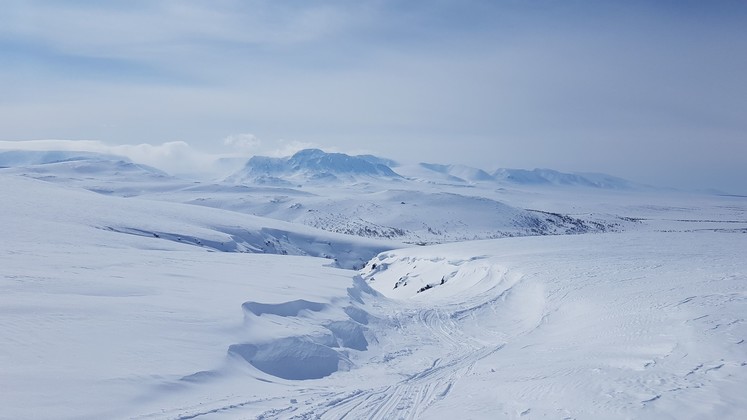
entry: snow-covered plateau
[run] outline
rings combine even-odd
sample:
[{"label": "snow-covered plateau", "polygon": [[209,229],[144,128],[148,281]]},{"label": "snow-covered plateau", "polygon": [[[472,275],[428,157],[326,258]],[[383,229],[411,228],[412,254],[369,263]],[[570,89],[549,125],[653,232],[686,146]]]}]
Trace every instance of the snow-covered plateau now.
[{"label": "snow-covered plateau", "polygon": [[747,197],[679,192],[638,185],[601,174],[565,174],[548,170],[483,170],[461,166],[425,164],[405,168],[372,156],[350,156],[311,150],[286,159],[259,158],[222,180],[185,180],[116,156],[63,152],[0,152],[0,348],[0,419],[420,419],[548,418],[553,419],[747,419]]}]

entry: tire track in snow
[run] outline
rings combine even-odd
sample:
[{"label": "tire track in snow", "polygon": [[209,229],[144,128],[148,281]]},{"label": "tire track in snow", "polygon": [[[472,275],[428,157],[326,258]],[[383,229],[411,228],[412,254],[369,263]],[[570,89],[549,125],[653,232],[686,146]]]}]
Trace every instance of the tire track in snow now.
[{"label": "tire track in snow", "polygon": [[503,344],[487,345],[462,332],[452,313],[443,309],[431,308],[423,308],[414,313],[404,313],[393,322],[404,327],[402,335],[419,331],[418,335],[432,340],[434,345],[443,347],[445,356],[434,359],[431,365],[392,385],[355,392],[330,403],[317,405],[308,411],[293,417],[298,419],[325,418],[411,419],[420,418],[434,403],[447,397],[452,389],[460,378],[470,373],[477,362],[502,348]]},{"label": "tire track in snow", "polygon": [[447,397],[451,389],[459,378],[467,374],[478,361],[500,349],[498,347],[493,349],[484,349],[469,355],[463,356],[442,365],[433,366],[415,374],[395,385],[386,387],[380,390],[363,392],[355,397],[362,400],[360,404],[352,405],[347,405],[343,407],[334,406],[335,411],[330,410],[315,413],[323,418],[333,418],[338,409],[346,409],[346,416],[353,418],[388,419],[393,418],[410,419],[419,418],[431,406],[436,402]]},{"label": "tire track in snow", "polygon": [[[414,419],[423,417],[434,404],[448,397],[461,378],[472,373],[475,366],[482,359],[502,349],[506,342],[506,335],[484,330],[476,337],[481,326],[474,324],[475,311],[493,310],[505,306],[506,298],[523,279],[520,275],[509,275],[504,271],[489,269],[481,273],[483,277],[475,283],[476,293],[463,292],[451,299],[438,302],[381,302],[376,307],[383,313],[394,314],[380,318],[387,320],[379,327],[382,338],[390,337],[395,338],[391,343],[401,350],[403,343],[416,351],[406,352],[395,358],[370,359],[366,364],[370,367],[385,369],[395,374],[423,362],[423,358],[433,357],[428,365],[393,383],[383,384],[366,389],[348,389],[343,392],[332,392],[322,389],[293,397],[302,400],[300,404],[290,407],[283,403],[293,396],[286,395],[277,400],[278,406],[261,414],[263,419],[282,418],[305,419]],[[218,409],[194,413],[198,415],[224,413],[233,409],[231,404]]]},{"label": "tire track in snow", "polygon": [[460,378],[471,373],[477,362],[503,348],[505,342],[495,337],[495,342],[485,342],[485,337],[478,339],[464,332],[460,322],[468,322],[468,317],[463,316],[475,310],[488,306],[499,305],[504,297],[522,280],[523,276],[506,276],[505,271],[498,274],[491,269],[480,282],[491,281],[495,283],[465,302],[442,305],[445,309],[425,305],[413,312],[407,311],[401,313],[391,321],[401,327],[401,334],[410,334],[441,348],[444,356],[435,358],[430,366],[391,386],[363,391],[348,400],[326,407],[317,407],[312,410],[313,417],[324,418],[332,418],[409,419],[419,418],[435,403],[447,397]]}]

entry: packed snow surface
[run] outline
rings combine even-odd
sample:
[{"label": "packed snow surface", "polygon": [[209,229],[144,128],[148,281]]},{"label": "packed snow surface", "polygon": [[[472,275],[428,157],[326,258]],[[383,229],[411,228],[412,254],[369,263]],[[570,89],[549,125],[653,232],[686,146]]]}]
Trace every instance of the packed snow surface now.
[{"label": "packed snow surface", "polygon": [[[26,166],[0,170],[0,193],[3,197],[0,231],[0,419],[93,418],[162,419],[264,418],[328,419],[499,418],[735,418],[747,418],[747,257],[747,199],[626,190],[522,189],[469,188],[469,195],[442,184],[422,183],[422,192],[400,180],[341,186],[336,196],[323,187],[307,189],[188,182],[124,164],[121,177],[115,160],[23,157]],[[554,236],[511,237],[405,248],[405,243],[335,233],[281,220],[280,210],[300,203],[330,216],[337,202],[341,215],[356,214],[368,223],[377,214],[383,231],[404,208],[434,205],[427,220],[463,220],[469,233],[500,221],[473,220],[493,210],[519,219],[529,213],[558,222],[621,223],[614,233],[547,231]],[[484,178],[468,168],[436,168],[444,173]],[[247,214],[261,202],[274,219]]]}]

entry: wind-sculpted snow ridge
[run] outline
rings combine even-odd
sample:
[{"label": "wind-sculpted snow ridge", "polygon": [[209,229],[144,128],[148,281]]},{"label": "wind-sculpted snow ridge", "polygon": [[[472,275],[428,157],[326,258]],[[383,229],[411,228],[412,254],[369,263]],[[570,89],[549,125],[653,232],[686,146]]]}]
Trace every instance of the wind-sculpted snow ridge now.
[{"label": "wind-sculpted snow ridge", "polygon": [[[253,341],[231,345],[228,349],[228,353],[245,361],[263,373],[283,379],[294,380],[318,379],[329,376],[341,369],[348,370],[354,366],[349,357],[350,350],[367,351],[369,343],[366,337],[369,333],[367,325],[371,317],[361,306],[364,302],[362,298],[363,294],[376,295],[359,277],[348,291],[347,298],[333,300],[328,304],[301,299],[274,304],[249,301],[242,304],[245,316],[244,327],[250,335],[260,336]],[[299,324],[307,324],[311,329],[302,335],[298,335]],[[263,331],[272,331],[271,338],[261,336]]]}]

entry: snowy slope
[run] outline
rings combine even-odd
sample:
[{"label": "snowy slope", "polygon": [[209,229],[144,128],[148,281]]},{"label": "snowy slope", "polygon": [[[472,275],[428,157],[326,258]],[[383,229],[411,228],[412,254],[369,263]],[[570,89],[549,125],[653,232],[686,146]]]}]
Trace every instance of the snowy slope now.
[{"label": "snowy slope", "polygon": [[343,267],[359,267],[378,251],[397,246],[398,242],[374,240],[326,232],[301,225],[227,211],[183,204],[107,196],[20,177],[0,174],[0,195],[8,200],[4,207],[3,231],[10,238],[25,238],[27,229],[36,232],[67,230],[71,227],[86,230],[95,229],[120,233],[119,237],[93,235],[99,241],[92,245],[121,241],[123,234],[148,237],[155,247],[162,247],[164,241],[178,242],[211,251],[306,255],[326,258]]},{"label": "snowy slope", "polygon": [[383,294],[407,301],[409,309],[397,316],[403,331],[395,333],[407,338],[403,347],[413,349],[412,360],[433,360],[433,366],[401,382],[400,402],[410,395],[420,398],[429,385],[431,394],[409,409],[427,408],[423,415],[472,418],[518,417],[541,418],[741,418],[747,414],[747,396],[742,392],[747,384],[747,350],[745,346],[747,302],[747,261],[743,258],[747,243],[746,234],[705,231],[685,233],[649,233],[509,239],[456,244],[383,253],[362,271],[369,284]]},{"label": "snowy slope", "polygon": [[[261,319],[255,328],[249,312],[243,315],[242,306],[257,301],[268,305],[301,298],[324,305],[347,297],[346,288],[351,286],[349,272],[324,266],[326,260],[287,256],[200,252],[185,246],[168,245],[162,249],[149,249],[150,239],[136,238],[114,246],[95,246],[71,240],[40,242],[33,249],[8,247],[5,242],[0,250],[0,263],[4,269],[0,278],[0,338],[3,342],[0,354],[0,419],[132,418],[154,412],[149,418],[175,418],[204,404],[213,407],[229,396],[254,389],[285,392],[287,387],[269,383],[279,379],[229,355],[230,346],[283,344],[283,338],[312,335],[334,338],[330,330],[314,325],[294,327],[293,322],[267,330]],[[252,386],[242,388],[224,387],[208,390],[199,387],[212,379],[236,378]],[[327,359],[336,361],[345,355],[327,347]],[[346,315],[339,307],[329,323]],[[173,407],[169,401],[176,399],[183,406]],[[309,349],[300,343],[295,350]],[[266,364],[261,368],[274,372]]]},{"label": "snowy slope", "polygon": [[[443,191],[440,187],[434,190],[401,185],[378,184],[295,189],[242,186],[227,188],[219,186],[192,186],[180,190],[146,195],[150,198],[208,206],[298,223],[330,231],[368,237],[393,238],[410,243],[436,243],[451,241],[516,236],[596,232],[621,230],[631,223],[614,215],[569,217],[562,214],[523,209],[512,206],[501,200],[482,196],[483,191]],[[490,191],[485,191],[486,195],[498,197]]]}]

